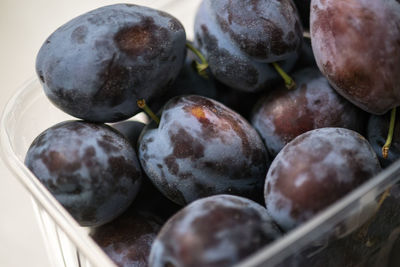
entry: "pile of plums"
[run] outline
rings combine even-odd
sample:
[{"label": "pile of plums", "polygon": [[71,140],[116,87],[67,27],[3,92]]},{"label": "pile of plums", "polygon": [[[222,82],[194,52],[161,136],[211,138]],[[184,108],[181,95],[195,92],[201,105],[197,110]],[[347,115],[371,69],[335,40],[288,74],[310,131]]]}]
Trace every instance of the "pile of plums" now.
[{"label": "pile of plums", "polygon": [[[162,11],[130,4],[119,4],[101,7],[73,19],[56,30],[44,43],[37,56],[36,71],[46,95],[55,106],[80,120],[62,122],[47,129],[33,141],[26,155],[25,164],[80,224],[92,228],[91,236],[118,266],[231,266],[241,261],[312,218],[373,177],[400,157],[400,129],[391,110],[400,104],[400,2],[395,0],[314,0],[310,1],[274,0],[255,1],[203,0],[195,15],[194,40],[187,41],[184,27],[176,18]],[[400,225],[400,218],[391,221],[389,229],[371,232],[383,218],[390,218],[398,205],[396,196],[373,203],[356,218],[354,214],[343,219],[341,225],[326,236],[324,247],[315,245],[285,261],[284,266],[324,266],[330,256],[344,255],[341,251],[349,251],[349,235],[361,247],[365,242],[378,251],[385,243],[376,241],[391,237],[395,247],[397,235],[390,231]],[[380,155],[389,131],[394,133],[388,158]],[[143,110],[150,116],[150,123],[144,124],[129,119]],[[343,266],[355,266],[354,258],[346,257],[338,261]],[[392,248],[385,244],[387,262],[397,262],[395,257],[387,259]],[[303,28],[310,31],[311,40],[303,37]]]}]

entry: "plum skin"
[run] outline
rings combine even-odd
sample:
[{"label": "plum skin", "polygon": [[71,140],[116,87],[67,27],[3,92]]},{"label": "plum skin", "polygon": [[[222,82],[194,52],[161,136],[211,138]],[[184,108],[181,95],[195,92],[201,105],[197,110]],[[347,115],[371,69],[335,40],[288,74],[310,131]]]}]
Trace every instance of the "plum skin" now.
[{"label": "plum skin", "polygon": [[307,132],[297,137],[285,146],[273,161],[267,174],[264,191],[266,206],[270,214],[282,229],[287,231],[303,223],[328,206],[379,172],[381,168],[377,156],[366,139],[354,131],[342,128],[323,128]]},{"label": "plum skin", "polygon": [[126,138],[109,126],[79,121],[66,121],[55,125],[42,132],[32,143],[26,155],[25,164],[53,195],[76,220],[82,226],[97,226],[108,222],[120,215],[131,203],[137,195],[141,183],[142,175],[135,151]]},{"label": "plum skin", "polygon": [[292,75],[297,85],[296,89],[288,91],[286,87],[282,86],[279,87],[259,100],[254,109],[251,122],[262,138],[271,156],[275,157],[284,146],[299,135],[310,130],[326,127],[338,127],[347,128],[359,132],[363,132],[366,122],[367,114],[336,93],[330,86],[326,78],[315,68],[309,68],[296,72]]},{"label": "plum skin", "polygon": [[[255,92],[267,89],[281,79],[273,67],[268,63],[281,60],[280,65],[287,72],[291,70],[297,58],[297,52],[301,45],[302,35],[301,24],[295,10],[294,4],[290,1],[275,1],[274,11],[268,10],[267,5],[260,7],[255,3],[248,3],[258,12],[245,12],[243,7],[246,1],[239,1],[240,6],[236,7],[227,1],[215,1],[203,0],[197,12],[195,20],[195,37],[194,44],[200,50],[207,60],[211,72],[218,81],[234,89],[247,92]],[[247,20],[250,20],[257,33],[253,36],[246,36],[249,34]],[[231,28],[229,24],[230,12],[235,15],[235,23],[236,29]],[[276,25],[270,19],[275,16],[273,11],[279,14],[283,14],[280,22],[275,21]],[[292,37],[288,45],[286,41],[288,34]],[[274,35],[267,30],[278,33],[269,40],[269,36]],[[282,31],[281,26],[285,29],[289,28],[286,33]],[[266,23],[269,27],[262,27]],[[238,37],[233,39],[231,35]],[[257,40],[265,38],[268,40]],[[286,9],[284,12],[280,9]]]},{"label": "plum skin", "polygon": [[119,266],[148,266],[148,257],[150,253],[151,246],[161,227],[162,221],[152,214],[138,211],[134,209],[130,210],[121,216],[109,223],[96,228],[91,232],[91,236],[110,258]]},{"label": "plum skin", "polygon": [[139,159],[146,174],[164,195],[179,205],[184,205],[199,198],[222,193],[244,196],[258,201],[262,199],[262,187],[269,163],[269,158],[261,139],[257,133],[243,117],[216,101],[200,96],[191,95],[172,98],[164,107],[158,129],[149,124],[143,132],[139,144]]},{"label": "plum skin", "polygon": [[155,267],[162,266],[231,266],[281,236],[281,232],[272,220],[265,208],[258,204],[245,198],[228,195],[217,195],[194,201],[176,214],[165,223],[152,246],[149,259],[150,265]]},{"label": "plum skin", "polygon": [[184,62],[186,35],[183,27],[177,19],[166,13],[145,7],[126,4],[117,4],[99,8],[77,17],[63,25],[50,35],[40,49],[36,61],[36,72],[50,101],[63,111],[77,118],[95,122],[113,122],[127,119],[140,111],[136,104],[137,99],[145,99],[148,103],[154,97],[160,94],[170,86],[177,76]]},{"label": "plum skin", "polygon": [[400,45],[400,27],[396,26],[400,21],[400,2],[395,0],[381,1],[369,0],[365,1],[353,0],[312,0],[310,20],[312,46],[318,67],[338,92],[354,104],[372,114],[381,115],[400,104],[400,63]]}]

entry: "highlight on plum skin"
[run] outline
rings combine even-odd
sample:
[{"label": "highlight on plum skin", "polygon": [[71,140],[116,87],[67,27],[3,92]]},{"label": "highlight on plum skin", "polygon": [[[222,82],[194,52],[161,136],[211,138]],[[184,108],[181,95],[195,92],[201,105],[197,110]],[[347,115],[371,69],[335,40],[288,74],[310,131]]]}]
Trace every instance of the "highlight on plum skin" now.
[{"label": "highlight on plum skin", "polygon": [[142,178],[142,172],[135,151],[127,139],[111,127],[101,124],[90,123],[81,121],[66,121],[55,125],[42,132],[32,143],[26,155],[25,164],[53,195],[82,226],[97,226],[111,221],[123,212],[132,202],[138,193]]}]

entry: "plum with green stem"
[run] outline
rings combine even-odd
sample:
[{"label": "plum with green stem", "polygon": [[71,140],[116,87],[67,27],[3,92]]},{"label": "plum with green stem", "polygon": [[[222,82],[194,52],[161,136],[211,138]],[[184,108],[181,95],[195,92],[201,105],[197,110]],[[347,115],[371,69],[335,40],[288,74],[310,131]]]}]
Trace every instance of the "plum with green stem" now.
[{"label": "plum with green stem", "polygon": [[203,0],[197,12],[195,22],[195,45],[204,56],[208,63],[210,70],[217,80],[232,88],[249,92],[259,91],[267,88],[272,83],[276,82],[279,78],[277,70],[284,75],[288,86],[293,86],[293,81],[284,74],[292,68],[297,58],[297,52],[301,46],[302,38],[302,29],[295,6],[291,0],[277,1],[249,1],[241,0],[234,3],[230,1],[217,1]]}]

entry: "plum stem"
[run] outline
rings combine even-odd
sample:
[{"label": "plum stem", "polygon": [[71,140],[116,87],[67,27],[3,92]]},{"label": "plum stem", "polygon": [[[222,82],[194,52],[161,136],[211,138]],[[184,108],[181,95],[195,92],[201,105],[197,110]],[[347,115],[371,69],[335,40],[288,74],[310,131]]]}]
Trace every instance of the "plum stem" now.
[{"label": "plum stem", "polygon": [[309,39],[311,39],[311,35],[310,32],[306,31],[303,32],[303,37]]},{"label": "plum stem", "polygon": [[296,84],[294,80],[280,67],[278,63],[274,62],[272,64],[273,66],[283,79],[285,83],[285,86],[290,90],[295,88],[296,86]]},{"label": "plum stem", "polygon": [[144,99],[139,99],[141,100],[137,100],[137,104],[139,108],[143,109],[145,113],[149,115],[159,126],[160,120],[148,106],[145,101]]},{"label": "plum stem", "polygon": [[391,145],[393,137],[395,124],[396,118],[396,108],[393,108],[391,112],[390,122],[388,135],[386,141],[386,142],[382,148],[382,155],[384,159],[388,158],[389,149]]},{"label": "plum stem", "polygon": [[190,51],[191,51],[199,58],[201,62],[195,61],[193,62],[198,73],[198,74],[204,78],[208,79],[208,74],[207,76],[206,70],[208,67],[209,66],[208,63],[205,58],[198,49],[197,49],[189,43],[187,41],[186,46]]}]

